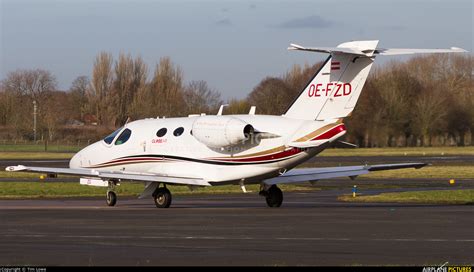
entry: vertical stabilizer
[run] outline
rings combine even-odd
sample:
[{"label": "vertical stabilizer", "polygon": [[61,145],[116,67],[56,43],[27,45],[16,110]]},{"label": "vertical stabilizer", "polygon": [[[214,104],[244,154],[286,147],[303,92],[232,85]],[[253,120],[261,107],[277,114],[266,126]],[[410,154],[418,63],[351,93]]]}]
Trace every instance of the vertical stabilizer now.
[{"label": "vertical stabilizer", "polygon": [[344,43],[335,48],[307,48],[296,45],[293,45],[288,49],[330,53],[329,57],[320,69],[292,104],[284,115],[289,118],[309,120],[321,120],[341,118],[348,116],[353,110],[359,97],[368,75],[374,59],[374,54],[378,41],[357,41]]}]

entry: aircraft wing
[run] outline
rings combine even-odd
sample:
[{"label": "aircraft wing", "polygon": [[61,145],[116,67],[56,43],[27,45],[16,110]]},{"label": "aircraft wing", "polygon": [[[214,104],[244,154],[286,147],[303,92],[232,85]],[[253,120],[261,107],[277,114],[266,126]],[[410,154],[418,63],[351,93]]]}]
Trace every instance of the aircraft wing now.
[{"label": "aircraft wing", "polygon": [[377,171],[397,169],[408,168],[420,168],[426,166],[426,163],[399,163],[397,164],[387,164],[373,165],[353,166],[332,167],[316,168],[311,168],[293,169],[280,176],[265,180],[264,183],[268,185],[273,185],[287,183],[293,183],[309,181],[314,181],[322,179],[326,179],[340,177],[349,177],[354,178],[359,175],[366,174],[373,171]]},{"label": "aircraft wing", "polygon": [[114,171],[91,169],[81,169],[61,168],[39,167],[32,167],[19,165],[17,166],[10,166],[6,168],[6,171],[21,171],[45,173],[73,175],[77,176],[94,177],[105,179],[112,179],[136,181],[155,182],[159,182],[171,184],[193,185],[200,186],[211,186],[208,182],[200,178],[186,177],[168,176],[150,173],[129,172],[123,171]]}]

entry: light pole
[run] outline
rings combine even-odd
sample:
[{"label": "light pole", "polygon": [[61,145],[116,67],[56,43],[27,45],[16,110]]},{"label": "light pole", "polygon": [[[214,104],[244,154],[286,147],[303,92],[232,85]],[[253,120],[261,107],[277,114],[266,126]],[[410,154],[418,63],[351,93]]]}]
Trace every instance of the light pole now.
[{"label": "light pole", "polygon": [[36,131],[37,123],[37,104],[35,99],[33,102],[34,108],[33,117],[34,127],[33,131],[34,129],[34,140],[36,144],[37,134],[37,129]]}]

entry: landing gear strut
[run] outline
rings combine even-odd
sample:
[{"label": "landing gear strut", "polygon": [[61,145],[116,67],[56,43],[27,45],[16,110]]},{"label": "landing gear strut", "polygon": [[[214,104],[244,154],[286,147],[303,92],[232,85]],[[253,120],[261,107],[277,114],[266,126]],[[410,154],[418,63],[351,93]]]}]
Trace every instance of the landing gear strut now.
[{"label": "landing gear strut", "polygon": [[109,186],[106,194],[106,202],[108,206],[113,206],[116,204],[117,200],[117,196],[115,192],[114,192],[116,184],[116,182],[114,181],[108,181]]},{"label": "landing gear strut", "polygon": [[154,201],[157,208],[167,208],[171,205],[172,197],[171,192],[165,187],[158,187],[153,194]]},{"label": "landing gear strut", "polygon": [[264,188],[267,186],[263,185],[263,187],[259,194],[265,197],[266,198],[266,202],[269,207],[280,207],[283,201],[283,194],[280,188],[279,189],[276,185],[272,185],[268,188]]}]

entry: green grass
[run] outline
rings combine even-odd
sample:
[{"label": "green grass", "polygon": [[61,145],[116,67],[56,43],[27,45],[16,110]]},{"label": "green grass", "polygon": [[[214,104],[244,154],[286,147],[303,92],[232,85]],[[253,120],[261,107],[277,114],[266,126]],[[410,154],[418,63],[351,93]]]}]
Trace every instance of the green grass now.
[{"label": "green grass", "polygon": [[474,155],[474,146],[470,146],[468,147],[419,147],[397,148],[398,147],[390,148],[366,148],[344,149],[327,149],[318,155],[321,156],[387,156],[435,156],[458,155]]},{"label": "green grass", "polygon": [[0,152],[0,159],[19,159],[17,160],[23,159],[27,160],[38,159],[70,159],[76,153],[69,153],[49,152]]},{"label": "green grass", "polygon": [[422,191],[405,192],[395,193],[384,193],[376,195],[364,196],[365,195],[353,197],[351,195],[346,195],[338,197],[339,200],[353,202],[381,202],[404,203],[415,203],[438,204],[474,204],[474,189],[466,189],[462,190],[444,190]]},{"label": "green grass", "polygon": [[[74,197],[100,197],[104,196],[108,188],[102,187],[97,187],[81,185],[79,183],[65,182],[0,182],[0,198],[51,198]],[[174,195],[193,194],[214,194],[243,193],[238,185],[222,185],[224,186],[204,187],[197,188],[192,191],[186,186],[167,186]],[[131,182],[124,182],[119,186],[117,186],[116,191],[119,196],[137,196],[143,191],[144,187],[143,183]],[[309,186],[288,185],[279,186],[284,191],[305,191],[316,189]],[[257,193],[259,190],[259,185],[249,185],[245,188],[252,193]]]},{"label": "green grass", "polygon": [[[0,151],[3,152],[45,152],[45,146],[43,142],[38,144],[0,144]],[[80,150],[86,146],[83,145],[76,145],[54,144],[48,144],[46,152],[76,152]]]},{"label": "green grass", "polygon": [[[40,176],[46,176],[46,174],[42,173],[22,172],[21,171],[17,172],[9,172],[1,170],[0,171],[0,178],[28,178],[33,180],[34,181],[35,179],[39,181],[41,180]],[[60,177],[73,177],[75,176],[65,175],[60,175]]]}]

